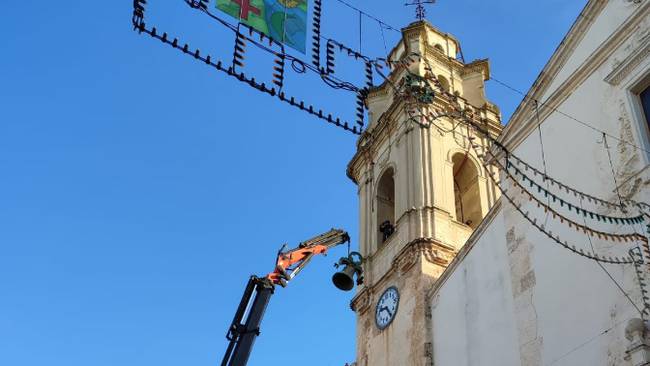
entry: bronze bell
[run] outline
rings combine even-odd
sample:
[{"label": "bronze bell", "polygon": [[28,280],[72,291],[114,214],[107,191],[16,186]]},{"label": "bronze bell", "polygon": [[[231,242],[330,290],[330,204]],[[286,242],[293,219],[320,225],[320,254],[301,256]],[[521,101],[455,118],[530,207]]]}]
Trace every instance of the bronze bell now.
[{"label": "bronze bell", "polygon": [[335,286],[339,289],[343,291],[350,291],[354,286],[354,281],[353,277],[356,271],[355,267],[350,265],[346,265],[343,270],[337,272],[333,275],[332,280]]},{"label": "bronze bell", "polygon": [[342,291],[349,291],[355,286],[354,276],[357,276],[356,284],[360,286],[363,282],[363,271],[362,266],[363,258],[361,254],[357,252],[350,252],[347,257],[341,257],[335,267],[344,266],[342,270],[333,275],[332,280],[335,286]]}]

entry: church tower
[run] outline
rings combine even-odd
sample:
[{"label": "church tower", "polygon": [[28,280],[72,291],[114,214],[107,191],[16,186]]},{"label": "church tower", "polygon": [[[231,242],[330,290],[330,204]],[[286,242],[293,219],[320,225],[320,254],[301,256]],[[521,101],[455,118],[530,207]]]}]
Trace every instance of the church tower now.
[{"label": "church tower", "polygon": [[497,190],[489,179],[479,157],[470,147],[468,137],[476,144],[485,146],[486,141],[449,113],[454,107],[437,91],[426,100],[426,108],[438,116],[432,124],[411,114],[406,100],[397,87],[409,84],[428,73],[436,76],[439,88],[458,97],[456,101],[482,121],[483,127],[496,137],[501,130],[500,115],[496,106],[486,100],[483,83],[489,79],[489,65],[487,59],[465,63],[459,60],[460,44],[454,37],[438,30],[425,21],[418,21],[402,30],[402,39],[388,57],[394,67],[386,82],[370,90],[367,100],[370,122],[367,130],[359,139],[356,153],[348,165],[347,174],[358,186],[360,214],[360,250],[364,258],[364,284],[359,287],[351,305],[357,316],[357,366],[429,365],[431,337],[428,333],[426,294],[499,197]]}]

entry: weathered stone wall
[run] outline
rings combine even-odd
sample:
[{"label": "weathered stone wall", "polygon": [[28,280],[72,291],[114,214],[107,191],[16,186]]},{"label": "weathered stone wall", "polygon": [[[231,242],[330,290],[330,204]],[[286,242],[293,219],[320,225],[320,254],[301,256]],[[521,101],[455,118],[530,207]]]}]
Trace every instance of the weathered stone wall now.
[{"label": "weathered stone wall", "polygon": [[[468,129],[457,128],[458,122],[445,117],[436,120],[436,125],[424,126],[405,112],[405,97],[396,98],[389,82],[370,91],[368,101],[371,117],[368,129],[358,142],[358,150],[348,167],[348,175],[359,185],[360,215],[360,247],[364,260],[364,284],[358,287],[351,306],[357,314],[357,362],[358,366],[429,365],[431,360],[431,345],[426,319],[430,313],[426,293],[472,232],[471,227],[456,218],[454,187],[453,155],[460,152],[465,164],[474,164],[478,176],[473,179],[476,194],[474,201],[480,204],[479,214],[485,215],[498,198],[496,189],[481,166],[478,155],[468,149]],[[417,22],[404,29],[404,39],[407,49],[398,49],[391,57],[396,59],[408,52],[416,52],[424,56],[410,65],[410,72],[422,76],[428,66],[438,75],[446,75],[451,83],[448,87],[462,94],[464,78],[473,78],[468,89],[480,87],[489,70],[486,60],[468,65],[447,56],[456,54],[457,41],[423,22]],[[395,232],[386,240],[378,238],[377,192],[380,179],[388,169],[394,172],[395,194]],[[380,330],[375,324],[375,306],[379,297],[389,286],[395,286],[400,294],[399,308],[393,321],[386,329]],[[472,95],[478,103],[474,108],[476,114],[484,117],[495,137],[501,128],[498,112],[486,106],[486,101],[479,92]],[[430,109],[440,112],[450,109],[449,101],[438,95],[430,105]],[[390,76],[396,84],[405,82],[405,70],[397,68]],[[477,143],[484,144],[485,140],[477,138]],[[447,129],[455,133],[443,133]],[[442,45],[443,51],[435,46]]]}]

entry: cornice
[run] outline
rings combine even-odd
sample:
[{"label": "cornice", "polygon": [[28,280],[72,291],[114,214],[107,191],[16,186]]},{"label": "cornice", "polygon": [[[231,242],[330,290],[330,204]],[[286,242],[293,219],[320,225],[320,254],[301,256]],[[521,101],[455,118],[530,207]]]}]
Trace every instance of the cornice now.
[{"label": "cornice", "polygon": [[447,216],[452,220],[452,216],[450,212],[442,208],[435,206],[423,206],[419,207],[412,207],[404,211],[395,221],[397,226],[399,226],[400,222],[409,216],[415,213],[427,211],[434,213],[437,212]]},{"label": "cornice", "polygon": [[478,59],[480,60],[475,60],[469,63],[464,65],[463,70],[462,77],[474,73],[481,73],[483,76],[483,80],[485,81],[489,80],[491,76],[490,72],[489,59]]},{"label": "cornice", "polygon": [[[348,177],[354,182],[358,184],[357,180],[354,175],[354,169],[361,163],[363,158],[367,156],[372,156],[382,145],[388,138],[389,134],[393,133],[398,127],[399,123],[404,122],[398,118],[400,113],[404,110],[405,101],[399,98],[392,100],[391,104],[383,114],[361,135],[357,141],[357,151],[348,164],[346,172]],[[450,106],[448,102],[437,94],[433,102],[427,106],[431,109],[440,110],[444,110]],[[405,132],[409,132],[413,127],[405,127]]]},{"label": "cornice", "polygon": [[650,38],[645,38],[643,44],[639,47],[621,63],[615,67],[613,71],[605,78],[605,81],[612,85],[617,85],[631,73],[643,60],[647,59],[650,54]]},{"label": "cornice", "polygon": [[[476,73],[482,73],[484,82],[490,79],[490,68],[488,59],[482,59],[473,61],[467,64],[465,64],[460,61],[445,55],[428,44],[425,44],[425,57],[431,58],[436,60],[442,64],[453,69],[454,72],[462,77]],[[386,80],[379,85],[371,88],[368,94],[368,98],[386,96],[390,94],[390,83],[395,83],[402,77],[403,69],[391,70],[390,74],[387,76],[388,80]],[[399,60],[394,60],[395,62],[404,60],[409,52],[405,52]]]},{"label": "cornice", "polygon": [[466,65],[460,61],[450,57],[442,53],[434,47],[428,44],[425,44],[425,56],[427,56],[434,59],[448,67],[452,67],[456,73],[462,74],[465,70]]},{"label": "cornice", "polygon": [[405,102],[399,99],[393,101],[385,113],[383,113],[373,125],[373,126],[362,133],[357,142],[357,150],[347,166],[346,174],[354,183],[358,185],[357,177],[355,173],[365,157],[373,154],[387,138],[387,137],[397,126],[398,120],[397,116],[401,110],[400,106]]},{"label": "cornice", "polygon": [[456,44],[457,48],[460,44],[460,43],[456,37],[448,33],[442,31],[430,23],[424,20],[422,21],[416,21],[410,24],[401,30],[403,34],[409,33],[410,34],[414,32],[421,31],[427,29],[434,32],[443,37],[447,38]]},{"label": "cornice", "polygon": [[[539,100],[546,92],[588,29],[606,5],[606,1],[592,0],[586,6],[581,15],[549,61],[537,80],[521,103],[500,137],[501,142],[511,150],[515,148],[529,136],[538,126],[537,118],[534,114],[534,106],[528,100]],[[540,119],[542,124],[552,112],[562,103],[599,67],[617,50],[620,45],[636,31],[636,27],[648,14],[650,3],[646,2],[617,28],[618,29],[594,51],[552,94],[544,103],[540,109]]]},{"label": "cornice", "polygon": [[[357,174],[359,169],[363,164],[372,162],[364,160],[375,155],[384,142],[388,140],[388,136],[401,127],[397,118],[402,108],[403,101],[398,99],[393,101],[385,113],[381,115],[371,128],[365,131],[359,138],[357,142],[357,150],[349,162],[346,170],[346,174],[355,184],[359,185]],[[493,120],[485,117],[488,110],[498,116],[500,111],[488,103],[479,108],[468,104],[466,106],[466,117],[471,118],[477,123],[488,130],[494,138],[499,136],[502,130],[503,126],[498,120]],[[448,101],[437,96],[429,108],[442,111],[451,106]],[[404,133],[409,133],[414,127],[403,125],[404,127]],[[454,119],[453,115],[446,118]]]},{"label": "cornice", "polygon": [[428,263],[438,265],[443,267],[448,265],[455,256],[454,248],[443,243],[433,238],[422,237],[411,241],[396,255],[391,264],[391,266],[381,278],[372,285],[367,285],[351,300],[350,305],[351,309],[359,314],[363,314],[369,307],[371,295],[383,288],[386,282],[395,274],[404,275],[414,267],[418,262],[420,258]]},{"label": "cornice", "polygon": [[580,14],[568,32],[560,43],[547,63],[538,76],[528,92],[515,111],[503,131],[502,136],[503,141],[511,139],[511,135],[517,135],[524,124],[530,117],[533,107],[529,100],[538,100],[544,95],[554,79],[564,66],[577,46],[586,34],[587,29],[591,26],[597,17],[607,4],[607,0],[590,0],[585,6]]}]

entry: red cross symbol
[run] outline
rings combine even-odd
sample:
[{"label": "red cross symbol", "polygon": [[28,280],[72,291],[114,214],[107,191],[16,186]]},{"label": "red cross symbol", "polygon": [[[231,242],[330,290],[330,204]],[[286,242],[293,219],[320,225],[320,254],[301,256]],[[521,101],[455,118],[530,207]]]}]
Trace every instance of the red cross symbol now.
[{"label": "red cross symbol", "polygon": [[260,9],[255,7],[250,4],[250,0],[230,0],[233,2],[239,5],[240,7],[240,17],[245,20],[248,20],[249,13],[251,12],[259,16],[261,12],[260,13]]}]

